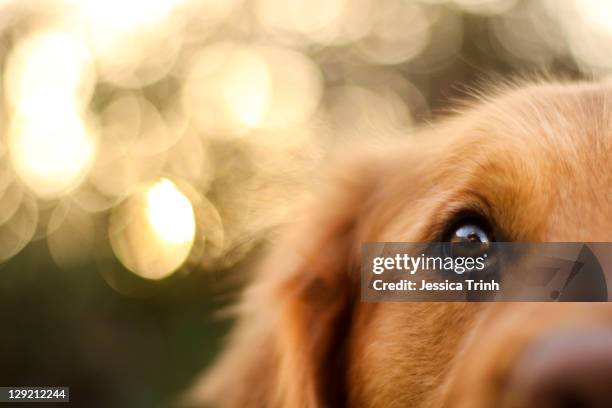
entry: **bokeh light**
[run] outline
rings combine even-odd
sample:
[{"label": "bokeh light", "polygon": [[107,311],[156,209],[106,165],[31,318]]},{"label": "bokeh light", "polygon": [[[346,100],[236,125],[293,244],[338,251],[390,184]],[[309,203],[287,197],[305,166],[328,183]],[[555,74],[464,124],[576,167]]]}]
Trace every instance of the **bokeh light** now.
[{"label": "bokeh light", "polygon": [[278,1],[274,0],[258,0],[255,7],[259,20],[266,29],[287,40],[297,41],[306,39],[322,43],[329,43],[335,40],[340,33],[342,16],[351,7],[348,0],[313,0],[309,1],[301,0]]},{"label": "bokeh light", "polygon": [[79,118],[68,114],[60,109],[57,113],[50,107],[49,117],[23,118],[17,117],[12,124],[9,146],[16,171],[25,183],[40,196],[44,198],[55,197],[70,190],[83,178],[94,156],[95,144],[87,127]]},{"label": "bokeh light", "polygon": [[[356,143],[386,143],[389,139],[410,137],[414,128],[463,92],[456,83],[471,84],[492,72],[557,71],[570,77],[607,78],[612,77],[612,6],[604,0],[379,0],[31,0],[24,2],[9,0],[0,3],[0,260],[10,259],[30,242],[46,240],[53,261],[66,270],[93,257],[119,260],[125,276],[159,280],[171,276],[190,276],[189,271],[208,273],[231,267],[245,258],[265,234],[281,224],[320,173],[320,165],[337,149],[349,149]],[[101,274],[110,286],[122,293],[121,273]]]},{"label": "bokeh light", "polygon": [[227,76],[222,86],[222,100],[233,118],[247,128],[257,127],[262,121],[268,106],[271,92],[270,75],[266,63],[255,53],[240,49],[233,57],[229,63],[225,72]]},{"label": "bokeh light", "polygon": [[157,280],[168,277],[180,267],[187,258],[194,243],[196,230],[194,213],[192,205],[184,194],[180,192],[174,183],[167,179],[162,179],[155,183],[136,193],[120,206],[115,209],[112,215],[109,233],[111,243],[113,250],[121,262],[131,271],[144,278]]},{"label": "bokeh light", "polygon": [[162,179],[148,190],[146,194],[146,203],[147,219],[158,237],[164,241],[174,245],[186,243],[193,240],[195,232],[195,223],[193,209],[190,202],[183,194],[179,192],[174,184],[166,179]]},{"label": "bokeh light", "polygon": [[395,64],[412,59],[425,49],[429,42],[432,19],[431,13],[417,2],[410,2],[399,0],[389,0],[386,7],[373,7],[372,12],[372,28],[366,37],[358,42],[358,47],[367,59],[373,62],[385,64]]},{"label": "bokeh light", "polygon": [[20,43],[9,58],[5,83],[9,105],[13,113],[8,143],[10,152],[17,174],[35,193],[44,198],[55,197],[72,189],[82,180],[95,155],[95,140],[91,129],[82,116],[84,108],[90,98],[93,82],[92,61],[84,45],[68,33],[55,31],[48,31],[29,38]]},{"label": "bokeh light", "polygon": [[144,86],[158,80],[168,73],[175,62],[180,49],[181,37],[179,33],[181,22],[179,18],[180,11],[187,1],[183,0],[135,0],[126,2],[119,0],[66,0],[72,11],[67,17],[73,25],[81,32],[95,54],[99,72],[103,79],[121,86],[132,87]]}]

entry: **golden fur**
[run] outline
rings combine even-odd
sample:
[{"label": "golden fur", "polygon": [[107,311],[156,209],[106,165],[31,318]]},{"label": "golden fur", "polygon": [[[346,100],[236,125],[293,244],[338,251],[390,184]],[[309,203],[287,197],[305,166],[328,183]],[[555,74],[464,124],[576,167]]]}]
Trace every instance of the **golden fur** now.
[{"label": "golden fur", "polygon": [[504,90],[455,116],[422,131],[407,141],[346,159],[333,174],[328,186],[275,246],[243,298],[239,321],[225,352],[194,393],[199,400],[225,407],[450,407],[469,408],[502,406],[507,373],[526,346],[540,335],[559,328],[612,323],[612,308],[605,304],[465,303],[359,303],[359,250],[361,242],[435,240],[456,210],[477,209],[491,217],[512,241],[612,241],[612,86],[588,83],[570,84],[549,83]]}]

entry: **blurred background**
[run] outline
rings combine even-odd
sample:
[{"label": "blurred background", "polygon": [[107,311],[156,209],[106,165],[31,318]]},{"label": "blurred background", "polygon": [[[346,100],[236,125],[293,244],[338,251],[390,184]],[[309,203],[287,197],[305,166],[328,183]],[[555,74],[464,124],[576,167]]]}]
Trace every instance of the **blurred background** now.
[{"label": "blurred background", "polygon": [[92,407],[168,407],[215,356],[232,321],[216,316],[232,300],[270,235],[316,181],[322,166],[335,151],[359,143],[409,137],[412,129],[441,111],[479,81],[544,71],[570,78],[607,78],[612,68],[612,3],[601,0],[0,0],[0,385],[70,385],[72,405]]}]

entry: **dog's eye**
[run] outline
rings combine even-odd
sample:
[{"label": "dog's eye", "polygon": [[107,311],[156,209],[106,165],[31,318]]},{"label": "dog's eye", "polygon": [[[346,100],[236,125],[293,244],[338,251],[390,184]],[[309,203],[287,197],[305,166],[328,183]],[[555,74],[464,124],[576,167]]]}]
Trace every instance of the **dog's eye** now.
[{"label": "dog's eye", "polygon": [[483,226],[476,222],[467,222],[460,224],[451,231],[447,241],[454,243],[472,243],[487,244],[491,242],[492,240],[489,233]]},{"label": "dog's eye", "polygon": [[[453,259],[453,271],[456,273],[449,275],[453,278],[457,278],[466,272],[473,279],[494,279],[501,282],[499,263],[499,255],[494,243],[495,239],[492,226],[484,217],[476,215],[468,215],[456,219],[447,230],[443,237],[444,242],[441,246],[443,256]],[[468,294],[468,299],[482,300],[491,294],[476,291]]]},{"label": "dog's eye", "polygon": [[465,217],[452,224],[443,237],[443,241],[448,242],[450,245],[445,245],[448,251],[447,255],[454,257],[477,257],[487,253],[491,248],[493,242],[495,241],[490,224],[480,217],[473,216],[471,217]]}]

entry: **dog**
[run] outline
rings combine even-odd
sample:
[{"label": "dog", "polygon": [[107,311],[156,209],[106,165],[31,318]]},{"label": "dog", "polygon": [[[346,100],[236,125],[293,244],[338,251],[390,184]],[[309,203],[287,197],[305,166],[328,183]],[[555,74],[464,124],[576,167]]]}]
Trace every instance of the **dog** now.
[{"label": "dog", "polygon": [[544,82],[502,87],[449,117],[387,147],[370,150],[342,159],[322,191],[298,214],[261,265],[238,308],[239,319],[225,351],[194,392],[198,400],[222,407],[314,408],[319,407],[507,407],[612,407],[612,306],[605,303],[526,303],[359,302],[360,243],[367,242],[423,242],[448,240],[459,226],[471,228],[492,241],[543,242],[612,241],[612,84]]}]

